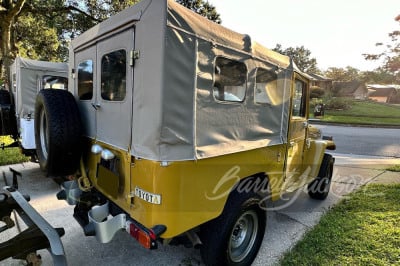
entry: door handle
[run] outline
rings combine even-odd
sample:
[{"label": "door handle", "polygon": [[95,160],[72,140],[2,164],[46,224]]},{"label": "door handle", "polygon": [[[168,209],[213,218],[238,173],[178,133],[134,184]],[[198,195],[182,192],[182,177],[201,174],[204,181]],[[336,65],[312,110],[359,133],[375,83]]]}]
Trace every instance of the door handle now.
[{"label": "door handle", "polygon": [[92,107],[96,110],[97,110],[102,106],[98,103],[91,103]]},{"label": "door handle", "polygon": [[303,123],[303,128],[307,128],[308,126],[308,122],[306,121],[304,122]]}]

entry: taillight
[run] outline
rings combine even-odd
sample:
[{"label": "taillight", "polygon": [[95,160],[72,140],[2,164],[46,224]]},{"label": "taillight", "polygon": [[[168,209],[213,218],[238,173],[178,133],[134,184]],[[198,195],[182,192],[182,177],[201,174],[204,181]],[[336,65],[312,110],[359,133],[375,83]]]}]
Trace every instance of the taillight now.
[{"label": "taillight", "polygon": [[156,226],[152,229],[148,229],[135,223],[131,221],[127,221],[126,224],[126,231],[134,238],[143,246],[148,249],[156,249],[157,247],[157,243],[156,241],[159,235],[165,232],[166,228],[165,226],[159,225]]}]

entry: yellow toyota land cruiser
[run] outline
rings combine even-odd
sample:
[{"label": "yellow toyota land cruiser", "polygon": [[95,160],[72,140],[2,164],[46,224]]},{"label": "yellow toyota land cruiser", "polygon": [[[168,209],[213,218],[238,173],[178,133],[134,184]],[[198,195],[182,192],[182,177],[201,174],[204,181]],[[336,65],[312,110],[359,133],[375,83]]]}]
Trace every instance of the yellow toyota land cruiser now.
[{"label": "yellow toyota land cruiser", "polygon": [[335,148],[333,141],[313,138],[309,135],[308,115],[309,81],[294,65],[290,58],[272,51],[251,40],[249,36],[240,34],[209,21],[171,0],[143,0],[136,5],[123,11],[91,29],[72,41],[70,48],[69,90],[42,90],[38,95],[35,108],[35,132],[37,151],[41,167],[50,176],[69,176],[58,196],[75,205],[74,216],[84,229],[84,234],[94,236],[103,243],[111,241],[116,231],[125,230],[146,248],[154,250],[159,242],[167,243],[179,236],[185,236],[200,248],[204,262],[209,265],[249,265],[255,258],[263,239],[266,225],[266,205],[269,199],[276,200],[284,193],[306,186],[312,198],[325,199],[329,192],[334,160],[325,150]]}]

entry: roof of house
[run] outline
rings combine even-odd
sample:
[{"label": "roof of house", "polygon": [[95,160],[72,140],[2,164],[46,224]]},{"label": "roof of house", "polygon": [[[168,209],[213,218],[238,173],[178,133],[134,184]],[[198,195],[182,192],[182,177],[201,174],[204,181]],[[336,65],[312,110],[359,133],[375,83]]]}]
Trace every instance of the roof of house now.
[{"label": "roof of house", "polygon": [[397,93],[395,88],[388,87],[386,88],[378,88],[374,90],[367,95],[370,97],[389,97]]},{"label": "roof of house", "polygon": [[354,81],[346,82],[333,82],[333,88],[332,90],[335,95],[336,93],[336,96],[352,96],[360,87],[364,87],[365,91],[366,89],[365,84],[357,80],[352,80]]},{"label": "roof of house", "polygon": [[321,81],[332,81],[333,79],[317,74],[311,73],[313,74],[307,74],[312,77],[312,80]]}]

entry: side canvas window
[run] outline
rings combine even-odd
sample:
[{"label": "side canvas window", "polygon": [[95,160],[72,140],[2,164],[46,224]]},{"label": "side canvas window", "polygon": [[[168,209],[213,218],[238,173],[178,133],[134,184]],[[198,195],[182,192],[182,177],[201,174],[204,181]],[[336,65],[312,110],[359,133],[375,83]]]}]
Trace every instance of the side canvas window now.
[{"label": "side canvas window", "polygon": [[262,104],[273,104],[274,100],[274,95],[276,94],[277,88],[277,79],[278,77],[276,72],[272,70],[268,70],[261,68],[257,68],[256,73],[256,82],[254,94],[254,99],[255,103]]},{"label": "side canvas window", "polygon": [[109,101],[123,101],[125,97],[126,93],[126,50],[118,50],[110,53],[106,54],[102,57],[101,64],[101,95],[102,99]]},{"label": "side canvas window", "polygon": [[213,90],[213,95],[215,99],[219,101],[238,102],[242,102],[245,98],[247,78],[247,69],[245,64],[240,62],[235,61],[227,58],[217,57],[216,59],[215,68]]},{"label": "side canvas window", "polygon": [[294,87],[295,85],[294,92],[293,102],[292,115],[294,116],[305,117],[306,115],[306,83],[300,80],[296,79],[295,82]]},{"label": "side canvas window", "polygon": [[88,60],[81,62],[78,66],[78,95],[80,100],[88,100],[92,99],[93,95],[93,64],[92,60]]}]

